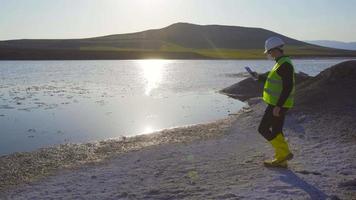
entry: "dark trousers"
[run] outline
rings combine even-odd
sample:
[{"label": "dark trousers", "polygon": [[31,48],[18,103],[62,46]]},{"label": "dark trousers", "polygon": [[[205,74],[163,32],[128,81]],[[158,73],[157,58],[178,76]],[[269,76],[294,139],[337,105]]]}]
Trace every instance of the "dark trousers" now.
[{"label": "dark trousers", "polygon": [[268,105],[263,116],[258,129],[259,133],[267,140],[269,141],[273,139],[277,136],[278,133],[282,133],[283,126],[286,112],[288,111],[288,108],[285,108],[281,107],[279,115],[279,117],[273,116],[273,110],[274,106],[272,105]]}]

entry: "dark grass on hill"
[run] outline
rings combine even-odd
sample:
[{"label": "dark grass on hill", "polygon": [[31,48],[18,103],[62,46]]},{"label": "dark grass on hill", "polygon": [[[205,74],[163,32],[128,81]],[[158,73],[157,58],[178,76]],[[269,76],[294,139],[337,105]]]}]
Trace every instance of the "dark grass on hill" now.
[{"label": "dark grass on hill", "polygon": [[[237,50],[215,49],[208,49],[168,50],[169,49],[161,50],[144,50],[103,48],[102,47],[98,49],[83,49],[79,50],[59,49],[50,49],[46,50],[42,49],[0,49],[0,60],[73,60],[118,59],[197,59],[264,59],[266,58],[261,49],[253,50]],[[336,57],[356,57],[356,54],[347,52],[332,52],[328,51],[322,52],[315,50],[299,50],[287,49],[285,53],[289,55],[293,58],[313,58],[317,57],[319,58],[323,57],[327,58]]]}]

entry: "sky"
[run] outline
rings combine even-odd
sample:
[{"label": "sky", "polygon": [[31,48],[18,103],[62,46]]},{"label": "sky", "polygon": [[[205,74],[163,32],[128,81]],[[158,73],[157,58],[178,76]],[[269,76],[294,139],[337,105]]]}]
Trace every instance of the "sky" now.
[{"label": "sky", "polygon": [[52,39],[75,38],[84,38],[114,34],[136,32],[151,29],[161,28],[177,22],[185,22],[204,25],[213,24],[230,25],[265,28],[299,40],[335,40],[347,42],[356,42],[356,0],[223,0],[0,0],[0,40],[19,39]]}]

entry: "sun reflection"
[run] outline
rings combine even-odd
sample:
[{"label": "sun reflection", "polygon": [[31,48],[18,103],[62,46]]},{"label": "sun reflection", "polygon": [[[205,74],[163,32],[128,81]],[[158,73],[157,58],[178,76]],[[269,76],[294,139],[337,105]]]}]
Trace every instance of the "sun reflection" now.
[{"label": "sun reflection", "polygon": [[151,59],[147,60],[139,60],[138,62],[140,67],[142,68],[143,76],[146,82],[145,89],[145,95],[149,96],[150,95],[152,90],[158,87],[161,81],[162,81],[163,71],[164,67],[170,62],[167,60],[154,60]]}]

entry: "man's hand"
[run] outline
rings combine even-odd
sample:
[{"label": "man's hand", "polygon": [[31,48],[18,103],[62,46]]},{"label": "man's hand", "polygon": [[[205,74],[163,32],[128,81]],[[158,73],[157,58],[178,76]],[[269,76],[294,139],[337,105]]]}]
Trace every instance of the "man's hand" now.
[{"label": "man's hand", "polygon": [[254,78],[258,79],[258,73],[256,72],[252,72],[251,74]]},{"label": "man's hand", "polygon": [[273,110],[273,116],[277,117],[281,116],[279,115],[281,108],[277,106],[276,106],[275,106]]}]

